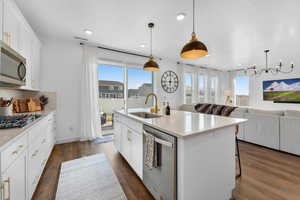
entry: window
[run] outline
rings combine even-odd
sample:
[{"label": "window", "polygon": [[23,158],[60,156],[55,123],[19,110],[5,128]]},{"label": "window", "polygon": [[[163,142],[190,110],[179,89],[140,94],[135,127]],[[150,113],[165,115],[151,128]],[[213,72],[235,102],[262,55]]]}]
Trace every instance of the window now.
[{"label": "window", "polygon": [[236,77],[234,80],[234,103],[239,106],[248,106],[249,104],[249,77],[245,77],[245,76],[243,77]]},{"label": "window", "polygon": [[211,77],[210,82],[210,102],[212,103],[216,103],[217,93],[217,88],[218,90],[217,86],[218,82],[218,78],[215,76],[213,77]]},{"label": "window", "polygon": [[153,90],[152,77],[152,73],[153,72],[141,70],[143,69],[128,68],[128,92],[127,107],[130,108],[134,108],[151,107],[153,104],[153,97],[150,97],[148,101],[147,105],[145,105],[146,95],[154,91]]},{"label": "window", "polygon": [[204,102],[205,100],[205,76],[203,75],[198,75],[198,96],[199,102]]},{"label": "window", "polygon": [[188,73],[185,73],[184,76],[184,103],[186,104],[190,104],[192,103],[193,85],[192,74]]}]

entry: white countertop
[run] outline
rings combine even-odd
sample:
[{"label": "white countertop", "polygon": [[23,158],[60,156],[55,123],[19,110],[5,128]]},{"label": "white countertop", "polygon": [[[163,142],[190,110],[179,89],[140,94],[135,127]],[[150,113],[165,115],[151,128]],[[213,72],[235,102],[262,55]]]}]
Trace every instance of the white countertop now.
[{"label": "white countertop", "polygon": [[231,126],[246,122],[248,119],[241,119],[237,118],[225,117],[214,115],[205,114],[189,112],[176,110],[171,110],[171,115],[169,116],[163,115],[158,118],[145,119],[131,114],[129,113],[136,112],[149,112],[149,109],[130,109],[126,110],[116,110],[115,112],[119,113],[132,119],[136,120],[145,124],[153,127],[177,137],[185,137],[206,132]]},{"label": "white countertop", "polygon": [[[0,129],[0,151],[3,147],[4,148],[10,144],[12,142],[19,137],[21,137],[23,133],[32,127],[41,120],[45,117],[49,115],[51,113],[56,111],[54,110],[48,110],[46,111],[35,112],[27,113],[20,113],[23,114],[40,114],[41,116],[41,117],[33,121],[33,122],[22,128],[14,128],[4,129]],[[16,115],[18,115],[17,113]]]}]

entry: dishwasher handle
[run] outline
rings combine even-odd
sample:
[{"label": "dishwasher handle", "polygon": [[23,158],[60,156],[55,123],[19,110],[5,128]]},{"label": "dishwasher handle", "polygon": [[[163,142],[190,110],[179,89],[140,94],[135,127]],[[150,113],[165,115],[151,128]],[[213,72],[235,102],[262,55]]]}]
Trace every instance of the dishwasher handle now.
[{"label": "dishwasher handle", "polygon": [[[173,148],[173,143],[163,140],[159,138],[155,137],[155,142],[165,146],[167,146],[171,148]],[[145,131],[144,130],[144,135],[149,135],[149,133]]]}]

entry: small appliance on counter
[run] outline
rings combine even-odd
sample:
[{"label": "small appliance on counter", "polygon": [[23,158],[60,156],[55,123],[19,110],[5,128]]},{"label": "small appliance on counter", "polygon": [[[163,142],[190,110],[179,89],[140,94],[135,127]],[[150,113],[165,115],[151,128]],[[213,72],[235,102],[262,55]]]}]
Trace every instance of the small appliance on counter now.
[{"label": "small appliance on counter", "polygon": [[31,123],[40,117],[41,117],[41,115],[33,114],[29,114],[27,115],[6,116],[0,116],[0,129],[17,128],[22,128]]}]

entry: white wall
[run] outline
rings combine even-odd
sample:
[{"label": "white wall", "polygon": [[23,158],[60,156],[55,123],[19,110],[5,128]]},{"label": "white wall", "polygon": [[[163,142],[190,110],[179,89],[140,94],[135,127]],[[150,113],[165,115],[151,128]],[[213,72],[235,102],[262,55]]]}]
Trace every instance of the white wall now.
[{"label": "white wall", "polygon": [[41,74],[41,89],[47,91],[52,91],[57,93],[57,140],[60,142],[64,141],[75,140],[79,138],[79,116],[80,114],[79,109],[80,101],[79,103],[80,87],[80,71],[82,60],[82,51],[79,45],[72,41],[65,41],[49,39],[45,39],[42,50],[41,61],[42,65]]}]

